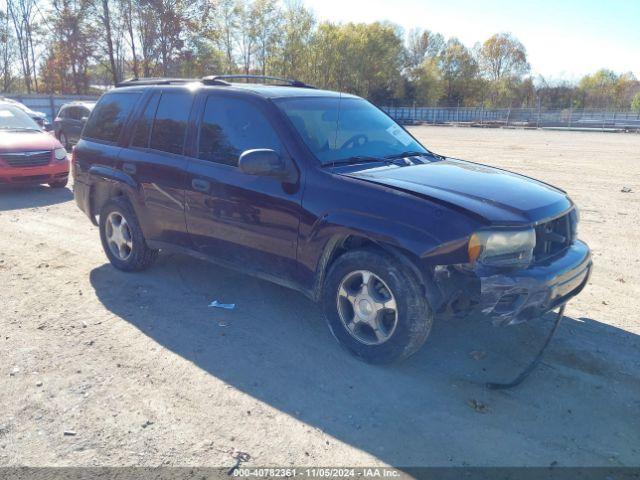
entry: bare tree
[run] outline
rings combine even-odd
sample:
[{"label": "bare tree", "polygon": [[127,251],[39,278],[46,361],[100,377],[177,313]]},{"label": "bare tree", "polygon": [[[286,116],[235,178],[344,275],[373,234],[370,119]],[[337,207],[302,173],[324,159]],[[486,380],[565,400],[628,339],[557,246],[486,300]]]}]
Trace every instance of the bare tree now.
[{"label": "bare tree", "polygon": [[132,61],[132,68],[134,77],[139,77],[139,71],[138,58],[136,52],[136,43],[134,30],[133,9],[133,0],[121,0],[121,8],[123,16],[123,22],[128,35],[129,48],[131,49]]},{"label": "bare tree", "polygon": [[34,25],[36,17],[36,0],[7,0],[7,12],[12,21],[15,32],[21,68],[27,93],[31,93],[34,86],[37,93],[38,89],[33,38],[34,34]]},{"label": "bare tree", "polygon": [[2,91],[5,92],[10,90],[12,82],[12,66],[14,50],[14,40],[11,27],[9,21],[9,16],[5,11],[0,11],[0,75],[2,78]]},{"label": "bare tree", "polygon": [[114,45],[112,33],[112,17],[111,13],[110,0],[101,0],[99,19],[101,22],[104,29],[104,35],[107,49],[106,47],[109,62],[110,72],[112,77],[112,81],[115,86],[119,81],[119,73],[116,64],[116,60],[114,50]]},{"label": "bare tree", "polygon": [[407,67],[414,68],[419,66],[427,59],[435,58],[441,53],[445,46],[445,40],[442,34],[433,32],[426,30],[414,29],[409,32],[407,40]]},{"label": "bare tree", "polygon": [[220,43],[225,56],[227,72],[232,72],[235,68],[235,62],[234,53],[235,39],[239,25],[239,10],[236,0],[220,0],[218,4],[217,21],[217,28],[220,33]]},{"label": "bare tree", "polygon": [[251,10],[251,14],[255,22],[255,29],[254,34],[255,38],[257,63],[261,71],[262,75],[266,75],[268,62],[276,47],[282,31],[282,13],[278,5],[277,0],[254,0]]},{"label": "bare tree", "polygon": [[242,26],[237,33],[237,42],[240,54],[242,69],[245,74],[249,74],[251,70],[253,58],[256,48],[256,41],[257,19],[253,16],[253,12],[250,4],[245,0],[239,0],[237,4],[239,24]]}]

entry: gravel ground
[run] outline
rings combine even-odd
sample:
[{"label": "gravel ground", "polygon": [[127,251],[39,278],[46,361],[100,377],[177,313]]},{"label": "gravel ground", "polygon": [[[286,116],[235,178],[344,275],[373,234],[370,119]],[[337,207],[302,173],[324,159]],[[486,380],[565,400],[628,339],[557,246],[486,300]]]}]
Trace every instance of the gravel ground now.
[{"label": "gravel ground", "polygon": [[[43,187],[0,191],[0,465],[56,466],[179,465],[233,466],[240,457],[246,466],[420,465],[640,466],[640,253],[640,135],[430,127],[416,127],[412,131],[435,151],[511,169],[564,187],[582,209],[580,236],[594,248],[595,272],[586,290],[568,306],[565,319],[542,364],[519,389],[501,392],[484,389],[485,380],[508,380],[529,361],[551,326],[551,316],[515,327],[497,328],[478,318],[437,323],[423,351],[397,367],[374,367],[358,362],[339,348],[329,333],[316,306],[296,292],[179,255],[162,255],[153,268],[141,274],[125,274],[112,269],[102,252],[97,231],[74,205],[71,190],[53,190]],[[206,307],[214,299],[238,305],[230,311]]]}]

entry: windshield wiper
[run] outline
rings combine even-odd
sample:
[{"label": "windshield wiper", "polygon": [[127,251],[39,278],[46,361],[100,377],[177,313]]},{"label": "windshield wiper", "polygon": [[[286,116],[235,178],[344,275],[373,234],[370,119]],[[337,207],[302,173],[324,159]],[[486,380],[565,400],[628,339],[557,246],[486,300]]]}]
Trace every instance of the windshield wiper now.
[{"label": "windshield wiper", "polygon": [[391,163],[389,159],[370,156],[353,156],[348,158],[330,162],[323,164],[322,167],[327,167],[337,165],[350,165],[364,163],[383,163],[387,164]]},{"label": "windshield wiper", "polygon": [[400,153],[391,155],[384,157],[387,159],[394,159],[412,157],[416,156],[417,157],[431,156],[442,160],[446,158],[443,156],[435,153],[428,150],[424,152],[418,151],[407,151]]},{"label": "windshield wiper", "polygon": [[399,153],[388,155],[383,158],[389,159],[393,159],[409,157],[416,156],[423,156],[429,152],[411,151],[407,151]]}]

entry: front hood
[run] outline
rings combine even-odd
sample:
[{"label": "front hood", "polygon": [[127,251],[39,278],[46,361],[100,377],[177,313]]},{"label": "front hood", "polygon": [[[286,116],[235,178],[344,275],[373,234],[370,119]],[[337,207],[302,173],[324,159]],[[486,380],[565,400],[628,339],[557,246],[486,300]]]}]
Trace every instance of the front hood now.
[{"label": "front hood", "polygon": [[393,165],[351,172],[342,174],[377,183],[415,194],[456,209],[461,209],[481,217],[491,224],[501,225],[530,224],[566,211],[572,204],[564,192],[544,183],[517,174],[486,166],[454,159],[447,159],[421,164],[401,167]]},{"label": "front hood", "polygon": [[50,134],[42,132],[0,131],[0,153],[14,153],[26,151],[51,150],[62,147],[58,140]]}]

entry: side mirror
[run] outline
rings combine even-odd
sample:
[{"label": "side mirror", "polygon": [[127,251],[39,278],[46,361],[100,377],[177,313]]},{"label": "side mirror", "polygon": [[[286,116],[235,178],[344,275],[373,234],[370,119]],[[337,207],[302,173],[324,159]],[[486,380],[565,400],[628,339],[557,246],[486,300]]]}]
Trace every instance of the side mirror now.
[{"label": "side mirror", "polygon": [[281,177],[287,177],[288,174],[285,162],[274,150],[268,149],[251,149],[243,152],[239,158],[239,169],[244,173],[250,175]]},{"label": "side mirror", "polygon": [[82,118],[81,116],[81,121],[84,122],[86,122],[87,121],[89,117],[87,116],[83,116]]}]

